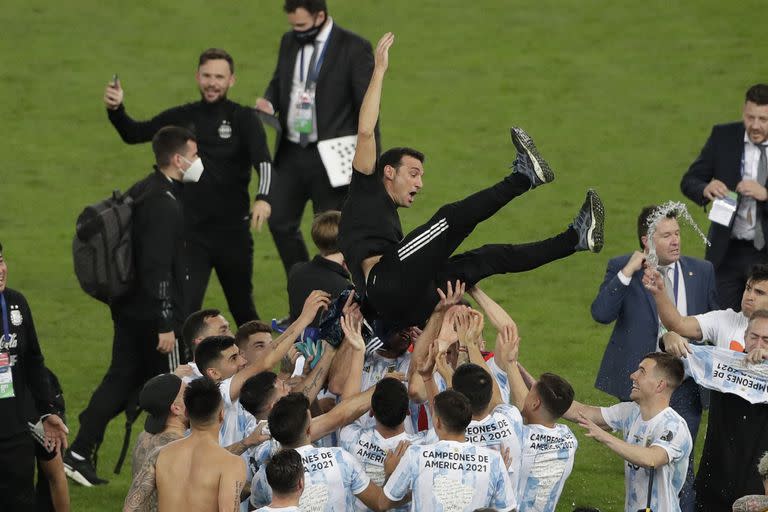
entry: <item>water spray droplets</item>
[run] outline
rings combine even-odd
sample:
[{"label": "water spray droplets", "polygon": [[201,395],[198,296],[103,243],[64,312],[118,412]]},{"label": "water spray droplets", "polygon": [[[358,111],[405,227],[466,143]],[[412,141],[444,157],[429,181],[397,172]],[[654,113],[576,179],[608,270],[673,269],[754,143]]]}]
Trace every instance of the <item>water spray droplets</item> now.
[{"label": "water spray droplets", "polygon": [[655,270],[658,266],[658,258],[655,245],[653,239],[658,222],[672,214],[679,219],[685,220],[704,242],[707,246],[711,245],[705,235],[690,215],[685,204],[677,201],[669,201],[657,207],[649,217],[647,221],[648,230],[647,235],[648,254],[646,259],[647,265]]}]

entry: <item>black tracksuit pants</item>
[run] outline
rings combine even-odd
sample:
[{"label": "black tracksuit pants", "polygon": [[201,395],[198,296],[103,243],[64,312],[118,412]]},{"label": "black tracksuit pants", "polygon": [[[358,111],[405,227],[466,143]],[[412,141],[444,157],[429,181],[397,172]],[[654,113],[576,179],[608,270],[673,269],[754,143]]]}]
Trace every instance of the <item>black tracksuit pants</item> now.
[{"label": "black tracksuit pants", "polygon": [[484,278],[497,274],[527,271],[572,254],[578,241],[577,233],[571,228],[552,238],[528,244],[491,244],[457,255],[451,255],[479,223],[489,218],[511,200],[530,189],[530,181],[523,175],[515,173],[493,186],[473,194],[460,201],[445,205],[426,223],[408,234],[398,245],[390,249],[372,269],[367,280],[367,298],[377,313],[396,328],[424,324],[439,300],[436,287],[444,289],[447,281],[462,280],[469,288]]},{"label": "black tracksuit pants", "polygon": [[87,406],[79,416],[80,428],[75,440],[71,446],[71,450],[91,460],[94,453],[102,442],[107,425],[115,417],[125,410],[132,400],[137,400],[138,394],[146,381],[156,375],[173,371],[179,359],[178,342],[175,351],[169,354],[162,354],[156,350],[158,339],[158,330],[155,322],[131,318],[122,318],[118,315],[113,314],[114,334],[111,363],[102,381],[94,392]]},{"label": "black tracksuit pants", "polygon": [[187,306],[186,310],[191,314],[201,309],[212,270],[215,270],[236,325],[239,326],[251,320],[258,320],[259,316],[256,310],[253,297],[253,240],[248,223],[244,221],[240,229],[217,229],[195,230],[190,233],[187,243],[186,254],[189,271],[189,278],[184,292]]}]

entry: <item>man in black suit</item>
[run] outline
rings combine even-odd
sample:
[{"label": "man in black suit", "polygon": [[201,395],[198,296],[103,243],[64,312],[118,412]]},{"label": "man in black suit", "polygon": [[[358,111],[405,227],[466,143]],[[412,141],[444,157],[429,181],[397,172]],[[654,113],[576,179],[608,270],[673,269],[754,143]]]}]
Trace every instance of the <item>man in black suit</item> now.
[{"label": "man in black suit", "polygon": [[706,259],[712,262],[716,272],[717,286],[721,306],[738,311],[750,268],[755,264],[768,262],[766,243],[768,239],[768,191],[766,187],[768,135],[768,84],[756,84],[747,91],[743,111],[743,121],[714,126],[710,136],[700,154],[683,177],[681,183],[681,190],[690,199],[700,205],[725,197],[733,190],[738,194],[737,209],[729,226],[712,222],[708,235],[711,245],[706,252]]},{"label": "man in black suit", "polygon": [[276,154],[271,216],[268,224],[287,274],[294,263],[308,260],[308,251],[299,228],[302,214],[307,201],[311,198],[315,214],[331,209],[341,210],[348,186],[332,187],[317,148],[318,141],[356,134],[359,111],[373,68],[372,48],[369,42],[337,25],[328,14],[325,0],[285,0],[284,9],[293,29],[282,36],[276,69],[263,98],[257,98],[256,108],[270,114],[278,114],[282,128],[282,136]]}]

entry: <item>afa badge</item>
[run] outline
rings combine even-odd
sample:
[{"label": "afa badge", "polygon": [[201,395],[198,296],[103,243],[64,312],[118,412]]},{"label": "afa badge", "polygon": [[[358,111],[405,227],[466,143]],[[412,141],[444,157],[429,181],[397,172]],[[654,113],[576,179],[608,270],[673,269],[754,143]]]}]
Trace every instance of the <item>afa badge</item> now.
[{"label": "afa badge", "polygon": [[232,128],[228,121],[224,120],[218,129],[218,134],[221,139],[229,139],[232,134]]},{"label": "afa badge", "polygon": [[17,309],[12,309],[10,312],[10,320],[13,326],[19,326],[22,324],[23,318],[20,311]]}]

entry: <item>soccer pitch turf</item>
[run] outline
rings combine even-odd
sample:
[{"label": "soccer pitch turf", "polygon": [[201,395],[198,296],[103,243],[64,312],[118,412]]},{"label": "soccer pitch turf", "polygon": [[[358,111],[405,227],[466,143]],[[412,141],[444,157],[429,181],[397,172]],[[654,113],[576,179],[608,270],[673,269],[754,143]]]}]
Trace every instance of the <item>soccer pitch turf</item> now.
[{"label": "soccer pitch turf", "polygon": [[[606,247],[600,255],[580,254],[529,273],[497,277],[485,281],[482,287],[512,313],[522,332],[521,360],[533,374],[553,370],[573,383],[579,401],[605,405],[614,400],[593,388],[594,379],[611,327],[595,324],[588,312],[610,257],[636,249],[635,218],[642,205],[681,198],[678,181],[702,146],[713,124],[739,119],[745,88],[766,78],[758,50],[764,37],[760,23],[747,23],[750,13],[760,12],[762,2],[678,1],[479,1],[329,0],[329,10],[336,23],[375,41],[387,30],[397,34],[382,101],[381,129],[384,146],[411,145],[427,153],[425,186],[413,208],[400,212],[406,231],[424,222],[437,207],[503,177],[515,155],[507,132],[511,125],[525,126],[557,173],[555,182],[517,199],[475,230],[463,248],[498,242],[527,242],[557,234],[572,220],[588,187],[596,187],[607,206]],[[140,179],[151,170],[151,148],[123,144],[107,120],[101,99],[106,81],[119,72],[129,114],[140,119],[198,97],[193,77],[199,52],[208,47],[225,47],[236,59],[237,82],[229,97],[247,105],[263,92],[275,67],[279,37],[287,28],[281,1],[233,2],[152,2],[7,0],[2,10],[3,88],[0,116],[4,121],[3,154],[6,160],[0,172],[0,234],[9,268],[10,287],[21,290],[29,299],[48,365],[59,375],[64,388],[72,441],[79,425],[77,418],[109,364],[112,332],[108,309],[80,292],[72,270],[70,246],[76,216],[84,206]],[[623,468],[621,460],[570,425],[581,441],[573,472],[566,485],[557,510],[571,510],[574,504],[596,506],[605,511],[623,509]],[[71,485],[72,510],[87,512],[120,508],[129,484],[129,463],[119,476],[111,474],[122,442],[123,416],[113,420],[100,451],[99,472],[111,484],[91,489]],[[268,231],[255,234],[255,300],[264,319],[287,313],[284,274]],[[704,246],[684,227],[684,253],[701,257]],[[216,279],[212,279],[205,306],[227,307]],[[694,209],[699,225],[707,225],[703,211]]]}]

